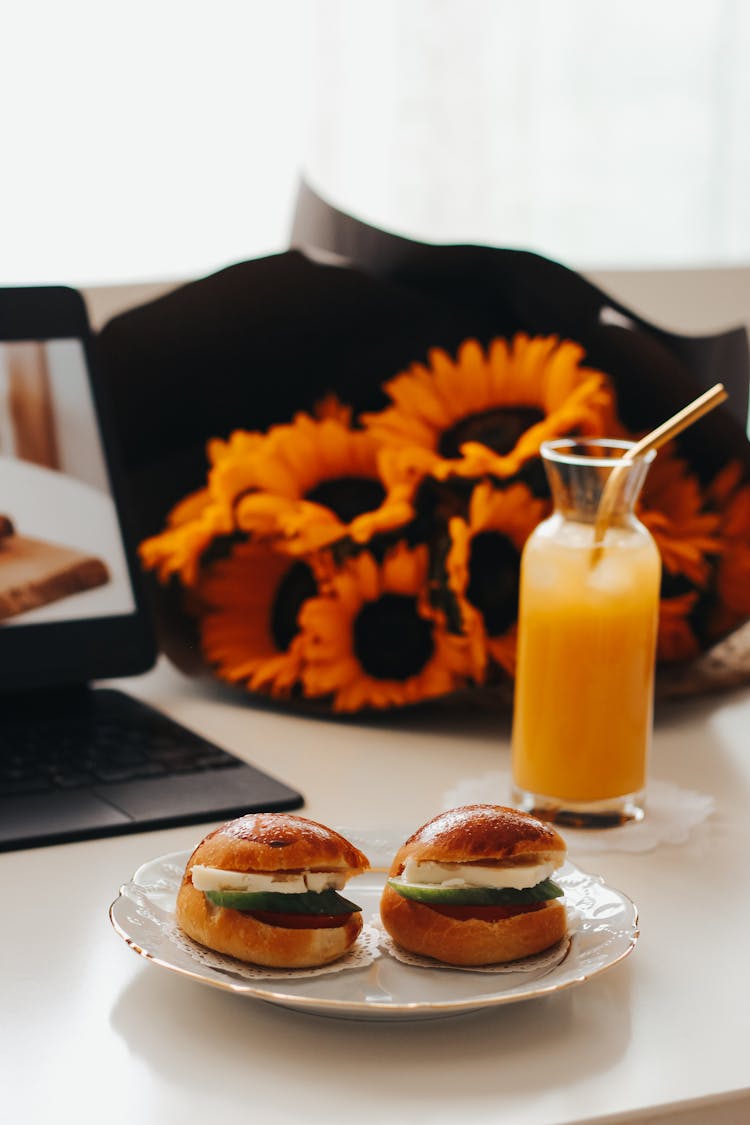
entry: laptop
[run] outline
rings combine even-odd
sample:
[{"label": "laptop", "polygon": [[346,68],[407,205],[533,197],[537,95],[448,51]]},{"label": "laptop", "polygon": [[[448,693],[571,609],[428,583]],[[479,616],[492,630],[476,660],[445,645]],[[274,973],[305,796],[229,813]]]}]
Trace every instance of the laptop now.
[{"label": "laptop", "polygon": [[0,288],[0,850],[27,848],[186,824],[225,820],[252,811],[294,809],[305,803],[301,793],[120,690],[96,683],[147,672],[157,659],[153,625],[128,518],[106,388],[96,372],[85,303],[77,291],[63,287]]}]

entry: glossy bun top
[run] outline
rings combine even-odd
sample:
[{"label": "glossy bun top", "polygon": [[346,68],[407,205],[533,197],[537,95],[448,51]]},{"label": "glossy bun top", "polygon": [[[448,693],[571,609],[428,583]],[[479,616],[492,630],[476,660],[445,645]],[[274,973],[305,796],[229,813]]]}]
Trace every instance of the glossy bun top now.
[{"label": "glossy bun top", "polygon": [[403,845],[395,857],[391,872],[393,876],[401,871],[407,858],[420,862],[453,863],[475,863],[498,866],[508,863],[532,863],[555,862],[558,866],[564,861],[567,849],[564,840],[552,826],[530,815],[508,807],[488,804],[475,804],[451,809],[437,815],[417,830]]},{"label": "glossy bun top", "polygon": [[310,819],[287,813],[255,813],[227,822],[207,835],[195,850],[188,863],[188,869],[197,864],[241,872],[299,871],[306,869],[331,870],[347,870],[353,874],[368,869],[369,861],[363,853],[336,831]]}]

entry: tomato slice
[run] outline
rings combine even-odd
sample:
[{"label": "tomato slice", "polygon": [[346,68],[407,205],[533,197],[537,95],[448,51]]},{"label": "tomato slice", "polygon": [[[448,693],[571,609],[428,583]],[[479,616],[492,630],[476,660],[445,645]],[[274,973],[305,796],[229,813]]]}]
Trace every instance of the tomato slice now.
[{"label": "tomato slice", "polygon": [[345,925],[347,920],[351,917],[351,913],[339,915],[304,915],[293,913],[288,913],[265,911],[242,911],[250,916],[267,925],[295,929],[335,928]]},{"label": "tomato slice", "polygon": [[516,915],[535,911],[545,907],[546,902],[535,902],[530,904],[520,905],[458,905],[430,904],[429,908],[445,916],[458,920],[476,919],[488,922],[500,921]]}]

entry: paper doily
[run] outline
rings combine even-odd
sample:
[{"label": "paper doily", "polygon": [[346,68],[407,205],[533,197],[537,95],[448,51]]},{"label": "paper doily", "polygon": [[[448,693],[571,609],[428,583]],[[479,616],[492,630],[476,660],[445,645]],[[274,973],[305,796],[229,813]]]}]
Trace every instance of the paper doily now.
[{"label": "paper doily", "polygon": [[569,950],[571,936],[577,927],[580,916],[577,911],[568,908],[568,934],[549,949],[537,954],[511,962],[491,965],[469,966],[460,966],[443,963],[432,958],[413,953],[399,947],[382,927],[382,923],[378,917],[373,917],[373,922],[379,929],[380,946],[383,951],[396,960],[407,965],[420,968],[491,974],[532,973],[547,972],[563,961]]},{"label": "paper doily", "polygon": [[172,942],[202,964],[219,971],[228,972],[249,980],[275,980],[317,976],[366,967],[379,956],[380,935],[373,925],[365,924],[354,946],[342,957],[329,965],[300,969],[276,969],[252,965],[212,951],[199,945],[182,932],[173,922],[164,928]]},{"label": "paper doily", "polygon": [[[607,829],[560,829],[573,854],[590,854],[614,851],[637,853],[651,851],[663,844],[681,844],[687,840],[692,830],[705,821],[714,811],[715,801],[712,796],[681,788],[670,782],[653,779],[647,783],[646,812],[643,820]],[[447,809],[467,804],[487,802],[505,804],[511,804],[511,779],[508,771],[491,771],[477,777],[463,779],[443,795],[442,808]]]},{"label": "paper doily", "polygon": [[[292,969],[278,969],[253,965],[209,949],[192,940],[179,928],[172,914],[157,908],[153,908],[148,886],[141,891],[130,884],[121,892],[136,904],[141,914],[153,924],[176,946],[190,955],[193,959],[209,968],[250,980],[276,980],[317,976],[366,967],[380,956],[380,933],[373,924],[365,923],[353,947],[343,956],[330,964],[316,967]],[[152,888],[152,895],[163,893],[163,886]]]}]

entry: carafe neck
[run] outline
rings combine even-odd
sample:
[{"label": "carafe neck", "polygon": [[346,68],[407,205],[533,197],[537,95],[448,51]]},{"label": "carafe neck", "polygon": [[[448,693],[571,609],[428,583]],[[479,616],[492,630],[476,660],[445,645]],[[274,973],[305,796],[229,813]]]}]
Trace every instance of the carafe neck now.
[{"label": "carafe neck", "polygon": [[[592,439],[588,440],[562,439],[542,444],[541,451],[544,465],[552,496],[556,514],[566,519],[587,523],[595,521],[604,488],[615,466],[620,463],[624,454],[634,443],[612,439]],[[634,508],[644,483],[651,462],[656,454],[652,453],[629,461],[627,470],[621,473],[616,503],[611,516],[612,523],[627,523],[635,518]]]}]

